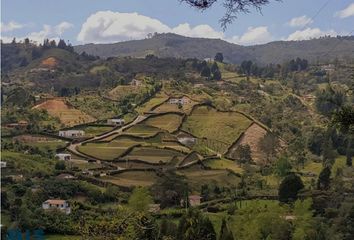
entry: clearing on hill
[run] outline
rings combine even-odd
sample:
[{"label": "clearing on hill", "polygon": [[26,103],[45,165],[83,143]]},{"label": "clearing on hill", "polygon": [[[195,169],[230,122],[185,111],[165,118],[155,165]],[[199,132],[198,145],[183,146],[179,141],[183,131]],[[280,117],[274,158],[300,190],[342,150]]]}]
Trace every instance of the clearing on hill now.
[{"label": "clearing on hill", "polygon": [[43,60],[42,59],[41,66],[44,67],[53,68],[57,66],[58,64],[58,60],[56,58],[52,57],[49,57],[47,58]]},{"label": "clearing on hill", "polygon": [[234,159],[235,157],[236,151],[239,146],[248,144],[250,146],[252,159],[255,163],[260,164],[264,163],[265,158],[266,160],[266,155],[261,149],[259,145],[260,142],[263,137],[267,134],[267,130],[258,124],[256,123],[252,123],[249,127],[233,146],[232,146],[227,154],[230,158]]},{"label": "clearing on hill", "polygon": [[32,109],[43,109],[47,111],[49,115],[59,118],[60,122],[67,126],[72,126],[84,123],[92,122],[96,120],[96,119],[89,115],[83,112],[68,105],[64,99],[51,99],[43,102],[33,107]]}]

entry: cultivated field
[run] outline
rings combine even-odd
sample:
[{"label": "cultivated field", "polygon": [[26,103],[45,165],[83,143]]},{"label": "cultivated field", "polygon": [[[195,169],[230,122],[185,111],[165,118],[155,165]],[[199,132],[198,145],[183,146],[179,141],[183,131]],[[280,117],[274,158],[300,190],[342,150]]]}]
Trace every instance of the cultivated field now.
[{"label": "cultivated field", "polygon": [[117,145],[109,143],[88,143],[78,147],[78,150],[83,153],[90,156],[100,159],[105,160],[113,160],[116,158],[120,157],[127,149],[127,148],[132,145],[125,144],[127,145]]},{"label": "cultivated field", "polygon": [[60,122],[67,126],[72,126],[84,123],[92,122],[95,121],[95,118],[67,104],[64,99],[51,99],[44,102],[33,107],[32,109],[42,109],[47,111],[49,115],[59,118]]},{"label": "cultivated field", "polygon": [[158,128],[165,130],[169,132],[173,132],[177,130],[181,124],[182,122],[182,116],[174,113],[170,113],[162,115],[149,117],[148,119],[144,121],[144,124]]},{"label": "cultivated field", "polygon": [[156,181],[158,177],[156,176],[155,172],[149,171],[134,171],[130,172],[125,172],[118,174],[110,176],[106,176],[101,178],[103,181],[110,182],[117,185],[121,186],[125,186],[129,187],[134,186],[148,186],[152,185]]},{"label": "cultivated field", "polygon": [[160,129],[152,126],[150,126],[143,124],[137,124],[132,127],[126,130],[125,133],[136,136],[145,137],[147,137],[152,136],[161,131]]},{"label": "cultivated field", "polygon": [[241,134],[243,132],[248,128],[252,121],[243,115],[235,112],[220,112],[215,109],[211,107],[205,106],[198,106],[192,111],[191,115],[187,117],[182,126],[183,130],[191,133],[199,138],[205,138],[209,140],[215,140],[221,143],[228,145],[232,144]]},{"label": "cultivated field", "polygon": [[185,155],[177,151],[172,150],[168,149],[160,149],[152,147],[136,147],[127,155],[123,157],[123,159],[132,160],[139,160],[150,163],[154,164],[161,163],[167,163],[171,161],[174,158],[182,159]]}]

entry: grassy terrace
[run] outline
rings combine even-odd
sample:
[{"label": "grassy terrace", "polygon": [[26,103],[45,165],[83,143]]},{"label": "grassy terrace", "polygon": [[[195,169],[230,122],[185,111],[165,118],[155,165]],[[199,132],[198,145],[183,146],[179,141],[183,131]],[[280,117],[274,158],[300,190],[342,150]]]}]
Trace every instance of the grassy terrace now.
[{"label": "grassy terrace", "polygon": [[169,131],[167,132],[172,132],[176,131],[181,124],[182,122],[182,116],[177,114],[171,113],[167,113],[169,114],[166,114],[158,116],[153,116],[144,121],[144,124],[165,130]]},{"label": "grassy terrace", "polygon": [[125,172],[118,174],[110,176],[106,176],[101,178],[103,181],[110,182],[117,185],[130,187],[131,186],[149,186],[153,184],[157,179],[158,178],[154,172],[148,171],[133,171],[131,172]]},{"label": "grassy terrace", "polygon": [[161,130],[155,127],[146,125],[144,124],[139,124],[135,125],[126,130],[125,133],[127,133],[131,135],[143,137],[147,137],[152,136],[161,131]]},{"label": "grassy terrace", "polygon": [[147,102],[140,106],[136,108],[136,111],[140,114],[144,114],[142,113],[147,112],[149,111],[154,107],[162,103],[168,99],[168,96],[163,93],[159,93],[157,94]]},{"label": "grassy terrace", "polygon": [[238,113],[232,112],[219,112],[215,109],[207,106],[200,106],[195,108],[190,116],[187,117],[182,126],[182,129],[200,138],[204,138],[218,141],[222,143],[231,144],[239,137],[241,133],[247,129],[252,122],[252,121],[243,115]]},{"label": "grassy terrace", "polygon": [[242,173],[243,171],[243,170],[238,164],[233,161],[225,159],[212,159],[204,162],[205,165],[212,168],[213,169],[229,169],[237,173]]},{"label": "grassy terrace", "polygon": [[148,147],[135,147],[128,155],[123,158],[129,160],[133,160],[135,159],[140,160],[151,163],[159,163],[161,162],[166,163],[170,162],[173,158],[177,157],[178,159],[182,159],[185,155],[177,151],[165,149],[160,149]]}]

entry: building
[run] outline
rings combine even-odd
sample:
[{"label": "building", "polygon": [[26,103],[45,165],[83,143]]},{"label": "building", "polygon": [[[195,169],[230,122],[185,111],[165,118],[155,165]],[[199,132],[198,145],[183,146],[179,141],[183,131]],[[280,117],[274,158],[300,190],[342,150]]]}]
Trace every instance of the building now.
[{"label": "building", "polygon": [[184,96],[180,98],[170,98],[168,101],[168,103],[173,104],[179,104],[183,105],[186,104],[191,103],[191,100],[187,97]]},{"label": "building", "polygon": [[0,161],[0,168],[6,168],[7,166],[7,162],[3,161]]},{"label": "building", "polygon": [[85,134],[86,133],[82,130],[65,130],[63,131],[59,131],[59,136],[64,137],[74,137],[72,138],[79,137],[83,137]]},{"label": "building", "polygon": [[68,161],[71,160],[71,154],[61,153],[57,154],[54,154],[56,155],[54,156],[60,160]]},{"label": "building", "polygon": [[332,72],[334,72],[335,68],[334,64],[329,64],[327,65],[323,65],[321,66],[321,70],[331,73]]},{"label": "building", "polygon": [[141,80],[133,79],[130,84],[133,86],[141,86],[142,85],[142,81]]},{"label": "building", "polygon": [[71,212],[71,208],[69,206],[68,202],[66,200],[56,199],[49,199],[42,203],[42,209],[46,210],[50,210],[57,209],[67,214],[70,214]]},{"label": "building", "polygon": [[194,145],[196,142],[196,138],[195,138],[192,136],[188,134],[182,132],[177,135],[177,139],[181,144],[189,146]]},{"label": "building", "polygon": [[148,207],[149,209],[147,210],[151,213],[155,213],[159,212],[161,208],[160,209],[160,204],[149,204]]},{"label": "building", "polygon": [[125,120],[123,119],[107,119],[107,124],[112,125],[123,126],[125,124]]},{"label": "building", "polygon": [[190,206],[194,207],[192,206],[197,206],[201,204],[201,201],[202,197],[198,195],[191,195],[189,196],[189,200]]},{"label": "building", "polygon": [[75,179],[77,178],[70,174],[62,173],[64,174],[58,174],[60,175],[56,176],[57,179],[66,180]]}]

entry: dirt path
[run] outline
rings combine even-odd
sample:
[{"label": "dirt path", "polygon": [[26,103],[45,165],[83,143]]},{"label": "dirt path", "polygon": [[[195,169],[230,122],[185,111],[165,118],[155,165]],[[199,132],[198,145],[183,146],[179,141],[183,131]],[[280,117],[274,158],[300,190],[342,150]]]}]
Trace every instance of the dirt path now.
[{"label": "dirt path", "polygon": [[111,131],[99,136],[96,136],[87,140],[85,140],[81,142],[71,143],[67,148],[67,150],[76,155],[80,157],[82,157],[91,160],[102,161],[77,151],[77,147],[81,146],[82,144],[86,143],[103,139],[110,136],[114,134],[119,134],[123,132],[124,130],[129,128],[143,121],[150,116],[144,115],[140,115],[136,117],[135,120],[128,124],[122,127]]}]

